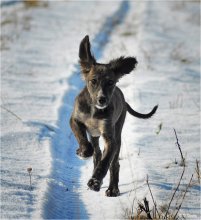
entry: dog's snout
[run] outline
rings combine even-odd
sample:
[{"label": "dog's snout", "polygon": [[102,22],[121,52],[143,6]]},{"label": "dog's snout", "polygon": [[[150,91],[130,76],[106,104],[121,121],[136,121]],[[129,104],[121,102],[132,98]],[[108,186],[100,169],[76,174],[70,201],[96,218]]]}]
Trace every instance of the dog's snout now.
[{"label": "dog's snout", "polygon": [[106,102],[106,98],[103,96],[101,96],[98,100],[99,104],[104,105]]}]

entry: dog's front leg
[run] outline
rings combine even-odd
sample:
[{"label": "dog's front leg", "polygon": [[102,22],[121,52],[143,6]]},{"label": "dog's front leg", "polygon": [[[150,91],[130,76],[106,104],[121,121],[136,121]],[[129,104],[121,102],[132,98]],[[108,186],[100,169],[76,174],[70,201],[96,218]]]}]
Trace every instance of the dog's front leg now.
[{"label": "dog's front leg", "polygon": [[71,116],[70,122],[71,128],[79,144],[79,148],[76,150],[76,154],[81,157],[84,158],[85,158],[89,157],[93,155],[93,151],[94,151],[92,146],[90,142],[89,142],[87,138],[86,129],[85,125],[76,119],[72,117]]},{"label": "dog's front leg", "polygon": [[94,170],[92,177],[88,182],[88,184],[89,188],[95,191],[99,191],[102,183],[102,181],[105,176],[106,175],[109,168],[110,164],[113,159],[115,153],[114,152],[116,143],[115,142],[115,138],[114,140],[113,135],[104,134],[103,137],[105,142],[105,146],[102,158],[98,163],[95,169]]},{"label": "dog's front leg", "polygon": [[102,154],[99,146],[99,137],[96,137],[90,136],[90,141],[94,150],[93,159],[94,167],[94,171],[96,167],[97,167],[98,163],[101,159]]}]

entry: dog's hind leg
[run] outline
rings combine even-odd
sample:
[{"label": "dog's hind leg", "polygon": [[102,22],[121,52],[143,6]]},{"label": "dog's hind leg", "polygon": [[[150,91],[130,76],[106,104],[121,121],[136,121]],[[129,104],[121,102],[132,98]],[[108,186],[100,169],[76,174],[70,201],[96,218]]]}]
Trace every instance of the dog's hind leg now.
[{"label": "dog's hind leg", "polygon": [[110,164],[114,157],[115,153],[114,151],[115,151],[116,144],[113,133],[115,131],[111,128],[113,127],[110,127],[109,130],[113,132],[109,133],[105,133],[103,136],[105,143],[103,154],[100,161],[98,163],[93,172],[92,178],[89,180],[87,185],[88,185],[90,189],[95,191],[99,191],[102,184],[102,181],[105,176],[106,175],[109,168]]},{"label": "dog's hind leg", "polygon": [[126,111],[124,111],[120,117],[118,122],[117,123],[115,127],[116,147],[117,147],[115,155],[113,160],[110,165],[110,183],[108,188],[105,193],[107,197],[115,197],[120,195],[120,192],[118,187],[119,179],[119,172],[120,168],[119,159],[119,155],[121,144],[121,134],[124,122],[125,121]]},{"label": "dog's hind leg", "polygon": [[112,162],[110,166],[110,183],[108,188],[105,193],[106,196],[111,197],[115,197],[120,195],[120,192],[118,187],[119,177],[120,164],[119,163],[119,154],[117,157],[116,155]]}]

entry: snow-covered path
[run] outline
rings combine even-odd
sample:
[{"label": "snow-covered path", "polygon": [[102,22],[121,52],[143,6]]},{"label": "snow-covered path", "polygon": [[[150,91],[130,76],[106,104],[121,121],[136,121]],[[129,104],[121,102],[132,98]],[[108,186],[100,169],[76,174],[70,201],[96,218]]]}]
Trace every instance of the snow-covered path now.
[{"label": "snow-covered path", "polygon": [[[88,33],[96,44],[97,52],[101,56],[102,50],[98,51],[100,44],[103,48],[109,39],[109,35],[112,30],[111,25],[122,21],[128,9],[128,2],[118,3],[110,2],[106,4],[99,2],[67,2],[61,1],[57,2],[53,1],[35,8],[24,6],[22,2],[1,9],[3,22],[2,29],[2,76],[1,80],[2,86],[2,124],[1,128],[2,158],[2,210],[2,218],[50,218],[82,218],[86,217],[85,211],[76,191],[79,186],[79,166],[84,163],[75,158],[75,143],[68,126],[68,121],[74,98],[83,84],[78,72],[77,55],[80,40]],[[29,177],[27,171],[27,167],[32,167],[32,191],[29,186]],[[87,13],[93,15],[93,19],[85,14]],[[13,160],[19,161],[13,166]],[[101,13],[96,12],[101,9]]]},{"label": "snow-covered path", "polygon": [[[63,98],[63,103],[59,110],[59,118],[57,124],[59,131],[53,136],[52,143],[52,154],[54,159],[52,169],[51,177],[58,182],[50,184],[47,194],[47,202],[44,207],[44,213],[43,217],[53,219],[69,218],[73,219],[88,218],[84,205],[80,199],[80,193],[79,191],[83,184],[86,191],[86,182],[80,181],[80,167],[86,163],[78,159],[75,154],[75,149],[78,147],[74,137],[69,127],[69,121],[72,110],[75,97],[80,89],[83,87],[83,82],[80,76],[80,67],[76,65],[71,77],[68,78],[68,82],[71,86],[66,92]],[[102,23],[100,22],[101,26],[95,28],[97,32],[92,41],[95,46],[93,50],[97,58],[100,58],[105,46],[106,46],[112,32],[115,28],[115,26],[122,22],[129,8],[129,3],[126,1],[114,7],[112,7],[115,11],[107,11],[107,18],[105,15]],[[101,4],[102,11],[104,10],[105,4]]]},{"label": "snow-covered path", "polygon": [[[145,196],[151,201],[146,182],[146,175],[149,174],[150,184],[158,204],[163,206],[167,204],[178,181],[182,168],[176,164],[181,159],[178,150],[174,145],[175,141],[173,127],[176,128],[187,163],[185,176],[177,196],[178,204],[172,204],[173,210],[178,206],[182,192],[195,168],[195,159],[200,160],[200,90],[199,79],[200,58],[199,49],[200,11],[198,2],[128,1],[84,1],[51,1],[47,3],[41,2],[35,7],[25,6],[22,1],[8,5],[1,8],[1,121],[1,219],[124,219],[127,208],[131,210],[134,202],[134,212],[138,201],[142,201]],[[120,187],[121,195],[117,198],[108,198],[103,195],[110,179],[107,174],[100,192],[96,193],[87,189],[86,184],[91,175],[92,169],[92,160],[84,161],[79,160],[75,155],[77,144],[70,130],[68,122],[72,109],[74,98],[83,85],[79,72],[78,59],[78,49],[80,41],[87,33],[90,37],[93,51],[98,61],[107,62],[111,59],[123,55],[136,56],[139,62],[137,70],[120,81],[119,85],[123,91],[128,102],[137,110],[141,112],[148,112],[155,104],[159,104],[159,110],[153,118],[145,121],[134,118],[128,115],[124,127],[122,149],[120,155]],[[200,186],[194,177],[193,185],[190,189],[181,212],[188,218],[198,219],[200,215]],[[32,189],[29,185],[28,167],[32,167]],[[162,131],[157,129],[161,123]]]}]

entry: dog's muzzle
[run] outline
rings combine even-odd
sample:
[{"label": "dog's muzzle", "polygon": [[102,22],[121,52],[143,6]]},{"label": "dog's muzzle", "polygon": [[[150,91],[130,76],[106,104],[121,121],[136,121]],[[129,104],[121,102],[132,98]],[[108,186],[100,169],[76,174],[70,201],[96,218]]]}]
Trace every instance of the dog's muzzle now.
[{"label": "dog's muzzle", "polygon": [[96,107],[99,109],[103,109],[107,107],[107,99],[103,96],[102,96],[98,98],[97,101]]}]

